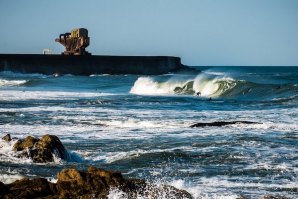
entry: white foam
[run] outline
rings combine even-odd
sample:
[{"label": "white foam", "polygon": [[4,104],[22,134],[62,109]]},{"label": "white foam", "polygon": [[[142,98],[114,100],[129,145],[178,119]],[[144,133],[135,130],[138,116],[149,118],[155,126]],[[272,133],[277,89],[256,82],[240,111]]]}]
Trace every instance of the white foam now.
[{"label": "white foam", "polygon": [[96,77],[107,76],[113,76],[110,74],[92,74],[88,76],[92,77]]},{"label": "white foam", "polygon": [[129,128],[163,128],[161,127],[170,128],[174,128],[174,126],[165,125],[166,121],[162,122],[158,121],[143,120],[137,119],[129,118],[126,120],[112,120],[102,121],[102,124],[104,124],[111,127]]},{"label": "white foam", "polygon": [[206,70],[208,71],[203,71],[203,73],[204,73],[217,76],[223,76],[227,74],[223,72],[218,72],[212,71]]},{"label": "white foam", "polygon": [[19,180],[25,178],[25,176],[20,174],[0,174],[0,181],[5,184],[9,184],[17,180]]},{"label": "white foam", "polygon": [[10,80],[0,79],[0,87],[8,87],[19,86],[24,84],[28,81],[24,80]]},{"label": "white foam", "polygon": [[25,158],[17,158],[17,152],[14,152],[13,150],[13,146],[17,141],[17,139],[15,139],[10,142],[7,142],[3,140],[0,140],[0,161],[5,162],[23,163],[27,164],[31,164],[32,162],[32,160]]},{"label": "white foam", "polygon": [[86,92],[74,92],[68,91],[70,92],[56,91],[29,91],[9,90],[1,90],[0,93],[0,100],[12,101],[21,100],[30,100],[39,99],[39,100],[43,99],[48,100],[68,100],[82,98],[98,97],[103,96],[112,95],[114,94],[106,93]]},{"label": "white foam", "polygon": [[[159,181],[153,182],[154,185],[158,187],[162,187],[162,186],[167,184],[172,186],[178,189],[182,189],[187,191],[196,199],[234,199],[239,197],[240,196],[230,192],[223,192],[219,193],[207,192],[204,190],[205,186],[187,186],[183,180],[175,180],[173,181],[168,183]],[[113,188],[109,192],[108,198],[111,199],[129,199],[127,195],[123,192],[121,190]],[[158,193],[158,198],[161,199],[175,198],[175,196],[170,194],[172,193],[170,192],[161,192],[163,193]],[[138,199],[148,199],[140,194],[139,193],[137,196]]]},{"label": "white foam", "polygon": [[160,84],[159,83],[154,81],[153,78],[147,77],[140,77],[140,79],[139,77],[132,88],[131,87],[130,93],[136,94],[147,95],[164,95],[173,93],[173,88],[171,91],[171,88],[167,86]]},{"label": "white foam", "polygon": [[[127,194],[120,190],[116,188],[112,188],[114,189],[110,189],[109,192],[108,199],[129,199]],[[139,199],[142,199],[138,197],[136,197]]]}]

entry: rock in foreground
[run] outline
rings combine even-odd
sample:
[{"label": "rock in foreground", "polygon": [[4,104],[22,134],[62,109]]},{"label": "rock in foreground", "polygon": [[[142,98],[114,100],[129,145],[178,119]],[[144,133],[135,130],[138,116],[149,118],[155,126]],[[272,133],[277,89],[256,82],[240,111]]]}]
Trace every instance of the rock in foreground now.
[{"label": "rock in foreground", "polygon": [[[58,137],[53,135],[45,135],[40,138],[40,139],[30,136],[28,136],[24,139],[20,139],[15,142],[13,146],[13,150],[18,158],[29,158],[33,160],[33,162],[40,163],[54,162],[55,158],[66,160],[67,156],[67,152]],[[12,139],[11,139],[9,134],[2,138],[4,141],[9,142],[16,141]]]},{"label": "rock in foreground", "polygon": [[171,186],[158,186],[146,183],[144,180],[132,179],[124,179],[121,173],[103,170],[93,167],[89,167],[87,171],[85,172],[74,169],[64,169],[57,175],[58,179],[57,183],[51,183],[42,178],[31,179],[33,180],[25,179],[19,180],[7,185],[0,183],[0,192],[4,199],[13,198],[45,198],[50,199],[59,198],[63,199],[70,198],[79,198],[83,199],[98,198],[103,199],[108,198],[109,193],[113,190],[117,190],[122,193],[123,197],[129,199],[145,198],[156,199],[160,198],[177,199],[194,199],[187,191],[177,189]]}]

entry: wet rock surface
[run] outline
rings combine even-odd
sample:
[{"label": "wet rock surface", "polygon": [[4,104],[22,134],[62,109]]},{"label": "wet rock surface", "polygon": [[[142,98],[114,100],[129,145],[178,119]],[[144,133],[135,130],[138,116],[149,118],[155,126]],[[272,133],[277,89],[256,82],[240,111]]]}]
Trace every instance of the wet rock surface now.
[{"label": "wet rock surface", "polygon": [[197,123],[190,126],[191,128],[204,127],[219,127],[228,125],[239,124],[261,124],[261,123],[249,121],[218,121],[214,122],[206,122],[208,123],[203,122]]},{"label": "wet rock surface", "polygon": [[109,171],[93,167],[89,167],[87,171],[81,171],[74,169],[65,169],[56,175],[58,179],[57,183],[51,183],[42,178],[18,180],[12,183],[7,185],[0,183],[1,196],[6,199],[11,198],[46,198],[50,199],[59,198],[83,198],[81,199],[99,198],[103,199],[108,197],[110,191],[115,190],[121,191],[123,194],[123,198],[135,199],[140,197],[145,198],[150,198],[154,199],[163,198],[192,199],[191,194],[183,190],[180,190],[174,187],[165,185],[163,186],[158,186],[147,183],[143,180],[135,179],[126,179],[118,172]]},{"label": "wet rock surface", "polygon": [[[63,145],[57,136],[47,134],[43,136],[39,139],[31,136],[28,136],[24,139],[20,139],[15,142],[13,146],[13,151],[16,152],[16,157],[21,158],[29,158],[33,160],[33,162],[40,163],[54,162],[55,158],[60,158],[58,159],[66,160],[67,156],[67,153]],[[5,136],[2,139],[8,142],[12,141],[9,134]]]}]

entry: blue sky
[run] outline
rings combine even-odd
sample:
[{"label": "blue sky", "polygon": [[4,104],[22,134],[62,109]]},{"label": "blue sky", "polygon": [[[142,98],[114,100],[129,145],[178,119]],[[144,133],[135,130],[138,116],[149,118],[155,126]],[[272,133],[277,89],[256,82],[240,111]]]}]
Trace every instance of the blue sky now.
[{"label": "blue sky", "polygon": [[0,53],[41,53],[43,48],[50,48],[56,53],[63,52],[63,47],[53,41],[61,33],[68,32],[75,27],[84,27],[88,29],[91,43],[87,50],[94,54],[129,55],[164,55],[181,56],[184,64],[195,65],[298,65],[298,0],[90,0],[86,1],[78,0],[65,1],[53,0],[49,1],[33,0],[20,1],[14,0],[0,0]]}]

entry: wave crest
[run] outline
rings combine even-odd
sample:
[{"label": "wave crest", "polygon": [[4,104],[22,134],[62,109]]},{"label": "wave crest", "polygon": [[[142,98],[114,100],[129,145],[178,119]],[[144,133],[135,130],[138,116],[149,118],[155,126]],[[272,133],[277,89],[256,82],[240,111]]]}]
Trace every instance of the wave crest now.
[{"label": "wave crest", "polygon": [[283,103],[288,102],[297,101],[298,88],[296,84],[282,84],[262,83],[258,83],[258,81],[237,79],[226,75],[211,75],[206,73],[202,73],[196,76],[183,76],[176,74],[169,78],[168,76],[148,77],[138,77],[130,91],[131,94],[146,95],[198,95],[202,97],[211,97],[215,98],[220,97],[247,100],[257,100],[255,99],[263,100],[268,99],[274,102],[279,102]]},{"label": "wave crest", "polygon": [[237,81],[229,77],[210,77],[204,74],[201,74],[194,78],[190,78],[182,79],[178,77],[173,77],[169,79],[164,81],[160,81],[156,80],[152,77],[142,77],[138,78],[133,87],[131,88],[130,93],[144,95],[172,95],[176,94],[193,95],[199,92],[202,97],[217,97],[230,90],[237,85]]}]

